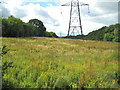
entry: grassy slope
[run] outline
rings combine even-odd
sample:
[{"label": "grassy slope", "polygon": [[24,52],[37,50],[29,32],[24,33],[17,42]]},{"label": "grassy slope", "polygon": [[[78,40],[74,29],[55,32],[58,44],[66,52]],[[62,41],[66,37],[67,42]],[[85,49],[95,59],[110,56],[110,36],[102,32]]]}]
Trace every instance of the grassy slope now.
[{"label": "grassy slope", "polygon": [[3,83],[6,84],[9,82],[11,86],[16,87],[34,87],[38,88],[43,87],[41,88],[52,87],[65,87],[69,86],[74,87],[93,87],[91,88],[100,87],[106,88],[111,87],[118,87],[116,75],[115,77],[116,72],[117,74],[118,66],[118,43],[107,42],[79,40],[66,39],[52,38],[46,38],[42,37],[38,38],[3,38],[2,43],[7,46],[10,50],[3,58],[3,63],[5,60],[9,61],[13,61],[14,68],[8,68],[3,77]]}]

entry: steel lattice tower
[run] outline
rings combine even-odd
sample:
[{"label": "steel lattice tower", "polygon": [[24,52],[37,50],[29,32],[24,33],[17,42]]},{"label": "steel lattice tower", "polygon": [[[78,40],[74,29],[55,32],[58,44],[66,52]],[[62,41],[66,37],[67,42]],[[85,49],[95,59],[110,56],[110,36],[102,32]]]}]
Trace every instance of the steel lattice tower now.
[{"label": "steel lattice tower", "polygon": [[[83,35],[82,27],[81,22],[80,10],[80,6],[83,6],[88,5],[89,6],[89,4],[85,4],[81,2],[80,4],[79,1],[80,0],[71,0],[71,3],[64,4],[61,6],[71,6],[70,13],[70,18],[69,22],[68,35],[67,36],[73,35],[76,36],[74,35],[78,33],[78,35],[80,35],[80,31],[81,31],[81,35]],[[87,8],[89,9],[89,7]]]}]

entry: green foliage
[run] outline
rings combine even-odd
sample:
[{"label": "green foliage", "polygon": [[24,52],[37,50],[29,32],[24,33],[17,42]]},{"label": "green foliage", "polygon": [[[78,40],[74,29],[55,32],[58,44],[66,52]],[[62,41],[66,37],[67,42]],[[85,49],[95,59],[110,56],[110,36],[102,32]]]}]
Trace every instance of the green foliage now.
[{"label": "green foliage", "polygon": [[84,39],[89,40],[96,40],[103,41],[104,36],[105,32],[105,28],[107,27],[103,27],[98,30],[91,32],[86,36],[85,37]]},{"label": "green foliage", "polygon": [[28,23],[24,23],[23,25],[24,29],[22,37],[23,36],[24,37],[29,37],[38,35],[37,34],[37,30],[32,24]]},{"label": "green foliage", "polygon": [[112,25],[107,28],[106,28],[105,32],[106,34],[104,36],[104,40],[107,41],[114,41],[119,42],[120,29],[118,28],[120,28],[120,24],[115,24],[117,25]]},{"label": "green foliage", "polygon": [[84,39],[88,40],[92,40],[103,41],[109,41],[120,42],[120,36],[119,38],[120,34],[120,30],[119,27],[120,29],[120,24],[114,24],[116,25],[111,25],[108,27],[106,27],[106,26],[99,29],[95,31],[90,32],[88,35],[86,35]]},{"label": "green foliage", "polygon": [[46,29],[42,22],[43,21],[41,21],[37,19],[32,19],[28,21],[30,22],[28,23],[30,23],[35,27],[37,28],[37,36],[45,36]]},{"label": "green foliage", "polygon": [[2,35],[4,36],[8,35],[9,31],[10,33],[9,29],[8,20],[4,18],[2,20]]},{"label": "green foliage", "polygon": [[46,32],[45,36],[48,37],[57,37],[55,38],[59,37],[53,32]]},{"label": "green foliage", "polygon": [[[13,66],[13,62],[11,61],[3,60],[2,63],[2,77],[6,78],[4,77],[6,77],[6,73],[8,73],[10,68],[11,68],[15,67]],[[14,86],[13,82],[9,82],[9,80],[3,79],[2,80],[2,88],[13,88]],[[4,55],[8,53],[9,49],[5,46],[3,46],[2,49],[2,51],[1,55],[4,59]]]},{"label": "green foliage", "polygon": [[9,48],[8,50],[6,46],[4,46],[3,45],[2,50],[1,56],[5,55],[9,50]]},{"label": "green foliage", "polygon": [[12,16],[11,16],[9,17],[7,18],[9,19],[3,18],[2,21],[2,36],[5,37],[34,37],[32,36],[42,37],[46,36],[51,37],[57,37],[57,35],[55,33],[51,32],[46,32],[46,29],[44,25],[43,26],[43,22],[37,19],[33,19],[29,20],[29,21],[28,23],[24,23],[23,21],[18,18],[16,18]]},{"label": "green foliage", "polygon": [[[12,64],[14,62],[9,62],[6,60],[5,60],[1,63],[3,63],[2,66],[2,74],[4,77],[4,74],[8,68],[13,67]],[[5,46],[2,47],[2,51],[1,55],[2,57],[6,54],[8,53],[9,49]]]},{"label": "green foliage", "polygon": [[114,35],[110,34],[111,33],[106,33],[104,36],[104,41],[112,41],[114,39]]},{"label": "green foliage", "polygon": [[[3,31],[3,36],[14,37],[18,37],[22,36],[23,32],[22,34],[23,26],[23,22],[18,18],[16,18],[12,16],[8,17],[8,19],[3,18],[2,22],[3,26],[3,30],[2,33]],[[19,28],[18,29],[18,27],[19,27]]]}]

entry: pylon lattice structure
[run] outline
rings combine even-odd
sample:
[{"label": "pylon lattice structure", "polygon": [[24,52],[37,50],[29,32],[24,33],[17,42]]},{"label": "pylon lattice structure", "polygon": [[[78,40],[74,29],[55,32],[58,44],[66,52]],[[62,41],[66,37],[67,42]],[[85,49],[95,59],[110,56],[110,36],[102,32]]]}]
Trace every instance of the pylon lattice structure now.
[{"label": "pylon lattice structure", "polygon": [[[80,35],[80,31],[81,31],[81,35],[83,35],[82,27],[81,22],[80,10],[80,6],[85,6],[85,5],[89,6],[89,4],[85,4],[81,2],[80,4],[79,1],[80,0],[71,0],[71,3],[64,4],[61,6],[71,6],[70,13],[70,18],[69,22],[68,35],[67,36],[73,35],[74,37],[76,34]],[[88,8],[89,10],[89,7]]]}]

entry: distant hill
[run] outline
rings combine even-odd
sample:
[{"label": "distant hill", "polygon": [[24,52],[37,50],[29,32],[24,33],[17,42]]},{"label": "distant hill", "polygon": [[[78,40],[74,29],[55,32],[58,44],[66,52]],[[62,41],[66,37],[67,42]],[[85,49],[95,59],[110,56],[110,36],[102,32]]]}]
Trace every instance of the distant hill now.
[{"label": "distant hill", "polygon": [[87,35],[86,35],[84,39],[87,40],[91,40],[104,41],[111,41],[120,42],[119,36],[120,34],[120,24],[114,24],[116,25],[111,25],[108,27],[105,26],[97,30],[91,32]]}]

